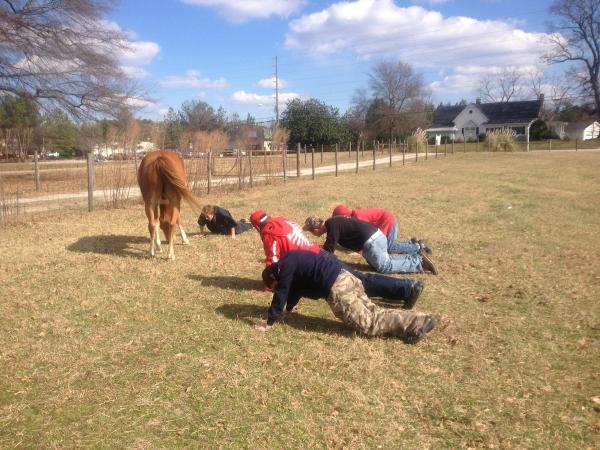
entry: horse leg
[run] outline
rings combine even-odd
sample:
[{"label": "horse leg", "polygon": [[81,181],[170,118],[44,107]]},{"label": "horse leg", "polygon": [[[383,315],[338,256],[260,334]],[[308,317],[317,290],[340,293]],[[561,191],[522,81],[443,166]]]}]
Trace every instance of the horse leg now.
[{"label": "horse leg", "polygon": [[183,244],[185,245],[189,245],[190,243],[185,231],[184,231],[183,227],[181,223],[181,217],[180,217],[177,223],[178,225],[182,240]]},{"label": "horse leg", "polygon": [[175,260],[174,245],[177,223],[179,215],[179,209],[172,204],[161,205],[161,227],[165,235],[168,244],[167,259],[171,260]]},{"label": "horse leg", "polygon": [[149,253],[151,257],[155,257],[155,243],[159,244],[157,245],[160,252],[160,239],[157,238],[158,234],[158,216],[156,208],[151,205],[146,205],[145,210],[148,220],[148,228],[150,236],[150,246]]},{"label": "horse leg", "polygon": [[171,222],[167,225],[168,231],[168,249],[167,258],[170,260],[175,260],[174,245],[175,238],[176,232],[176,223]]}]

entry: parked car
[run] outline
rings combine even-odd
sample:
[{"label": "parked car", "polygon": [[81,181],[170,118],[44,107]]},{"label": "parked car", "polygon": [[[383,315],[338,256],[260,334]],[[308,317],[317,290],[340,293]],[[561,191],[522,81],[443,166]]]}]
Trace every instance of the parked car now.
[{"label": "parked car", "polygon": [[60,155],[59,152],[48,152],[46,155],[47,158],[51,159],[55,159],[59,158]]}]

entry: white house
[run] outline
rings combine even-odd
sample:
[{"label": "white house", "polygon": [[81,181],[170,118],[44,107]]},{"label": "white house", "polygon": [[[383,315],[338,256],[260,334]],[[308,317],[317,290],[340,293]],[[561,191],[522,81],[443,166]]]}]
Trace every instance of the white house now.
[{"label": "white house", "polygon": [[499,129],[508,128],[512,129],[520,136],[525,136],[528,143],[530,126],[539,118],[543,103],[543,95],[536,100],[530,101],[498,102],[494,103],[481,103],[480,99],[473,103],[462,106],[440,106],[435,110],[432,126],[426,130],[428,137],[435,137],[438,143],[442,136],[446,136],[452,141],[476,140],[479,135]]},{"label": "white house", "polygon": [[597,121],[588,122],[590,121],[586,122],[568,123],[565,127],[564,131],[567,137],[572,140],[578,139],[579,140],[584,140],[595,139],[600,137],[600,123]]}]

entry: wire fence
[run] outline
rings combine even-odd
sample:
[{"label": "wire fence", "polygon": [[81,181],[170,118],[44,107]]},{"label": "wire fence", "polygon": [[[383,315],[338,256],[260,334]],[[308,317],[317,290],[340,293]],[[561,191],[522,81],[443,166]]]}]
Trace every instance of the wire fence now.
[{"label": "wire fence", "polygon": [[[420,144],[410,145],[406,142],[371,142],[368,146],[338,145],[314,147],[299,145],[294,148],[281,148],[271,151],[208,152],[193,154],[186,154],[184,159],[190,188],[199,197],[216,191],[249,189],[257,184],[286,183],[291,179],[306,177],[314,178],[326,174],[337,176],[342,172],[358,173],[383,167],[421,162],[458,153],[499,151],[490,147],[488,142],[453,143],[447,142],[440,145]],[[60,210],[74,209],[91,211],[98,208],[118,208],[141,199],[135,174],[140,160],[96,161],[90,156],[86,159],[59,161],[41,161],[35,158],[33,162],[0,164],[0,226],[28,219],[31,215]],[[598,140],[581,142],[543,141],[529,143],[529,150],[559,151],[563,149],[578,150],[600,147]],[[526,143],[518,143],[520,150],[527,151]]]}]

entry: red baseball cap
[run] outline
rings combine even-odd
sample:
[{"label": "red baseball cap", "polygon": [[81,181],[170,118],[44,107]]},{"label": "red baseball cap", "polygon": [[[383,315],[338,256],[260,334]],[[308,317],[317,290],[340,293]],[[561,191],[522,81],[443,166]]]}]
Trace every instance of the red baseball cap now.
[{"label": "red baseball cap", "polygon": [[269,216],[268,216],[267,212],[261,210],[257,210],[250,215],[250,221],[253,226],[258,229],[259,228],[265,223]]},{"label": "red baseball cap", "polygon": [[332,213],[332,216],[351,216],[352,212],[346,205],[342,204],[340,204],[335,207]]}]

